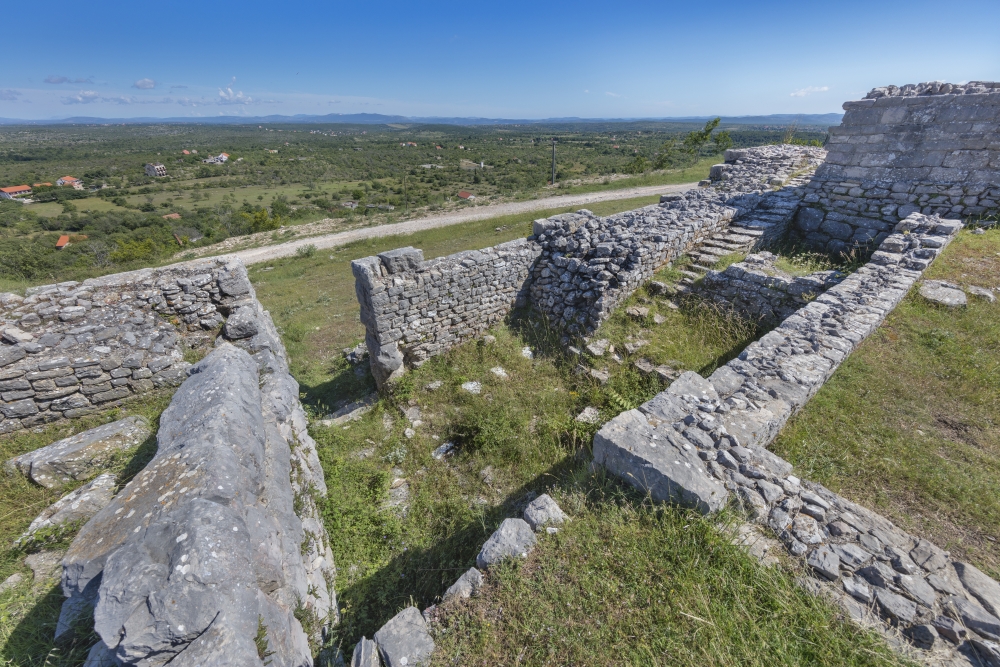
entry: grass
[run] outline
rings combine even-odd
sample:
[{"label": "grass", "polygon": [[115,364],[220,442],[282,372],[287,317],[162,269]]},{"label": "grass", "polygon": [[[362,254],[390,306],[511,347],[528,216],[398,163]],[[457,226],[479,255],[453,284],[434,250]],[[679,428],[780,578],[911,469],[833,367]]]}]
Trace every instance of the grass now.
[{"label": "grass", "polygon": [[[1000,432],[997,416],[1000,412],[1000,306],[971,296],[968,307],[952,311],[924,300],[914,288],[883,326],[853,353],[801,413],[790,421],[772,448],[795,465],[802,476],[819,481],[851,499],[885,515],[913,534],[925,537],[996,576],[1000,575]],[[1000,229],[977,235],[963,231],[927,273],[925,277],[996,288],[1000,271]]]},{"label": "grass", "polygon": [[602,476],[589,475],[581,465],[553,494],[572,518],[555,536],[544,536],[526,562],[509,562],[490,572],[479,598],[446,603],[433,661],[435,665],[818,665],[893,665],[901,663],[876,636],[860,630],[821,600],[803,594],[785,569],[764,567],[731,542],[731,533],[699,515],[651,503]]},{"label": "grass", "polygon": [[[340,350],[356,345],[364,337],[364,328],[360,322],[350,261],[409,244],[423,249],[425,258],[429,259],[469,249],[477,249],[530,235],[533,219],[573,210],[580,207],[566,207],[470,222],[404,235],[365,240],[308,256],[295,256],[249,267],[249,273],[259,299],[270,312],[281,330],[291,359],[293,373],[302,386],[308,403],[328,408],[372,390],[371,378],[358,378],[344,361]],[[654,196],[592,204],[590,209],[600,216],[655,203],[659,198]]]},{"label": "grass", "polygon": [[[57,579],[33,583],[31,570],[22,563],[27,554],[41,550],[65,550],[77,531],[73,529],[53,534],[48,542],[16,548],[11,545],[42,510],[81,484],[68,485],[58,489],[46,489],[30,482],[19,473],[0,475],[0,506],[4,507],[0,519],[0,581],[19,571],[25,577],[20,584],[0,595],[0,664],[22,667],[80,665],[96,638],[90,633],[66,646],[52,646],[56,623],[64,599]],[[157,429],[159,415],[170,401],[167,391],[134,398],[125,407],[71,421],[58,422],[45,428],[19,431],[0,439],[0,456],[3,460],[51,444],[57,440],[121,418],[127,414],[139,414],[150,420],[153,435]],[[133,450],[120,453],[102,470],[118,473],[119,488],[146,465],[156,451],[155,434]]]}]

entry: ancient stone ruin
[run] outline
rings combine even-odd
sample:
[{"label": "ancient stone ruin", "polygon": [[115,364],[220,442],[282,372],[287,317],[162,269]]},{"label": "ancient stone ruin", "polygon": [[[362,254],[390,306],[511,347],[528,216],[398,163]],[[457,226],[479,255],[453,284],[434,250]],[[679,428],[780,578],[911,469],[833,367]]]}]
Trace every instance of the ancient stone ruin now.
[{"label": "ancient stone ruin", "polygon": [[[90,618],[101,641],[92,648],[87,664],[131,664],[263,665],[256,639],[263,628],[270,665],[306,666],[314,664],[310,641],[321,642],[323,629],[337,620],[332,552],[313,497],[326,495],[324,479],[279,334],[257,300],[242,263],[214,259],[30,289],[26,298],[3,294],[5,326],[0,365],[4,386],[1,428],[9,431],[104,410],[142,392],[179,385],[160,421],[155,456],[139,474],[120,489],[113,475],[101,474],[42,513],[22,540],[45,527],[86,520],[63,560],[62,588],[66,598],[57,630],[57,640],[79,631],[80,620]],[[95,476],[111,453],[132,449],[149,435],[148,423],[129,416],[14,459],[7,466],[50,488]],[[184,361],[184,352],[194,346],[214,348],[195,365]]]},{"label": "ancient stone ruin", "polygon": [[[734,500],[749,520],[740,530],[742,542],[760,559],[776,548],[803,560],[814,577],[802,584],[837,601],[858,622],[886,633],[885,617],[917,647],[935,647],[934,664],[1000,664],[1000,585],[972,565],[958,561],[932,543],[903,531],[884,518],[794,474],[792,465],[766,449],[787,421],[814,395],[852,351],[882,323],[969,218],[994,225],[1000,199],[1000,84],[975,82],[964,86],[937,83],[875,89],[862,102],[846,102],[844,124],[832,129],[828,154],[789,146],[727,151],[725,164],[712,167],[712,186],[682,195],[665,196],[659,205],[601,219],[586,211],[535,221],[534,235],[516,245],[520,254],[500,257],[488,248],[464,263],[444,258],[454,273],[443,283],[411,248],[407,266],[395,265],[393,252],[355,262],[357,286],[373,369],[383,382],[483,330],[516,305],[529,305],[570,336],[588,335],[661,266],[688,252],[707,274],[691,291],[778,326],[706,379],[688,371],[650,401],[605,423],[594,439],[594,465],[661,500],[712,514]],[[795,278],[778,270],[764,248],[785,238],[835,255],[853,252],[870,260],[850,275],[828,272]],[[535,537],[509,518],[489,540],[479,558],[496,551],[512,558],[531,550]],[[478,317],[477,290],[483,289],[464,274],[498,270],[512,278],[505,292],[491,291],[487,317]],[[920,290],[944,305],[965,302],[961,288],[929,281]],[[760,251],[720,272],[710,270],[716,259],[734,251]],[[471,570],[455,583],[453,595],[472,589],[477,577]],[[378,354],[388,346],[392,351],[391,369]],[[444,301],[462,310],[438,310]]]}]

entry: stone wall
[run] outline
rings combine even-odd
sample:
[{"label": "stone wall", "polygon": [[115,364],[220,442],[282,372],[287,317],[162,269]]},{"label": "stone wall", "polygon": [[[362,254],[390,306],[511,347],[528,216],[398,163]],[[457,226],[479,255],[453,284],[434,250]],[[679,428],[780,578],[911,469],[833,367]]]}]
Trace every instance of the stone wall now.
[{"label": "stone wall", "polygon": [[708,271],[699,283],[689,290],[693,294],[706,298],[727,309],[732,309],[744,317],[765,322],[782,321],[804,305],[841,281],[845,276],[840,272],[833,270],[816,272],[806,276],[792,276],[775,267],[776,255],[764,251],[759,253],[748,255],[744,261],[732,264],[722,271]]},{"label": "stone wall", "polygon": [[[333,559],[316,500],[326,494],[324,477],[282,342],[270,317],[257,300],[243,265],[237,260],[211,259],[28,290],[26,298],[4,295],[5,336],[19,342],[3,347],[5,379],[24,379],[36,394],[16,400],[30,402],[37,410],[27,417],[7,417],[3,423],[23,427],[104,409],[158,385],[180,384],[161,418],[154,459],[89,519],[74,539],[63,561],[62,587],[65,597],[56,638],[68,637],[92,611],[100,642],[93,647],[87,664],[159,665],[163,664],[262,665],[255,639],[261,624],[265,628],[271,665],[306,667],[313,664],[310,642],[322,642],[325,628],[337,621]],[[64,410],[42,393],[41,381],[59,380],[87,402]],[[194,367],[182,360],[184,347],[193,343],[212,345],[216,348]],[[121,394],[107,400],[84,388],[107,382]]]},{"label": "stone wall", "polygon": [[217,330],[235,303],[251,294],[242,265],[210,259],[89,279],[81,283],[71,282],[29,288],[24,296],[0,293],[0,434],[113,407],[129,397],[163,386],[176,386],[186,377],[185,346],[211,341],[211,331]]},{"label": "stone wall", "polygon": [[[892,522],[823,488],[793,475],[793,466],[766,449],[790,416],[803,407],[854,349],[880,325],[960,228],[962,223],[914,214],[899,223],[868,264],[803,307],[706,379],[686,372],[666,390],[638,408],[623,413],[603,426],[594,439],[595,462],[658,500],[679,503],[707,513],[720,510],[733,495],[755,525],[768,528],[785,550],[805,561],[815,578],[811,585],[831,593],[857,619],[866,619],[871,606],[915,641],[962,629],[952,618],[959,618],[973,641],[1000,639],[1000,586],[971,565],[953,560],[946,551],[895,526]],[[759,552],[772,540],[753,528],[744,542]]]},{"label": "stone wall", "polygon": [[823,149],[793,146],[766,146],[727,153],[728,164],[713,166],[713,186],[664,197],[659,204],[602,218],[584,210],[535,221],[532,237],[477,251],[465,252],[424,263],[421,250],[403,248],[352,262],[373,374],[380,385],[402,373],[407,364],[413,365],[475,336],[506,316],[514,306],[530,304],[569,334],[583,335],[593,330],[659,268],[727,227],[733,219],[745,219],[754,235],[750,242],[772,241],[783,235],[799,201],[798,188],[775,189],[816,168],[824,154]]},{"label": "stone wall", "polygon": [[822,149],[791,146],[765,146],[728,153],[726,164],[713,166],[714,186],[663,197],[661,204],[601,218],[586,211],[535,221],[534,236],[542,248],[541,256],[532,270],[531,304],[568,333],[581,335],[593,331],[626,299],[657,270],[728,226],[732,221],[753,217],[760,229],[766,232],[775,224],[780,228],[768,238],[781,236],[791,215],[764,216],[755,214],[768,207],[772,198],[784,200],[788,193],[773,190],[796,174],[814,169],[824,156]]},{"label": "stone wall", "polygon": [[429,358],[479,334],[506,316],[514,305],[525,303],[527,273],[539,254],[538,244],[521,239],[478,251],[467,251],[424,262],[421,249],[404,248],[357,260],[352,265],[373,373],[380,385],[403,371],[404,364],[419,365]]},{"label": "stone wall", "polygon": [[797,236],[809,246],[833,253],[844,252],[855,246],[874,248],[888,235],[894,224],[914,211],[955,219],[997,216],[1000,208],[1000,83],[976,82],[961,86],[935,83],[873,89],[863,100],[844,103],[845,115],[841,125],[830,129],[827,159],[814,175],[795,224]]}]

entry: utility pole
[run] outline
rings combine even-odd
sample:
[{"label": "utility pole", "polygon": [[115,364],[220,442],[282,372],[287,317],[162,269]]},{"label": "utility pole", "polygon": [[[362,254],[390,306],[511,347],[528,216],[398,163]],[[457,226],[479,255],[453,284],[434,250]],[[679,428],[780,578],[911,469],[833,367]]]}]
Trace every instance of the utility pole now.
[{"label": "utility pole", "polygon": [[408,202],[406,186],[406,175],[405,171],[403,176],[404,194],[404,216],[408,216]]},{"label": "utility pole", "polygon": [[554,136],[552,139],[552,152],[551,183],[554,187],[556,182],[556,139]]}]

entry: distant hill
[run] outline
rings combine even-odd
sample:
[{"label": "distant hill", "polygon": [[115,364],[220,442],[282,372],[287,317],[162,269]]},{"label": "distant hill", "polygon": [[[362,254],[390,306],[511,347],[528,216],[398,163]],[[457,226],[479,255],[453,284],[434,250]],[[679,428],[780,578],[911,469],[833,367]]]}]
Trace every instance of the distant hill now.
[{"label": "distant hill", "polygon": [[[123,118],[74,117],[62,119],[34,120],[0,118],[0,125],[47,125],[64,124],[87,125],[132,124],[215,124],[230,125],[267,124],[352,124],[375,125],[398,124],[435,124],[476,126],[487,125],[548,125],[559,124],[649,122],[702,123],[716,116],[617,118],[584,118],[572,117],[537,119],[498,119],[471,117],[412,117],[364,113],[359,114],[297,115],[274,115],[255,117],[221,116],[215,117]],[[829,127],[841,123],[842,113],[823,114],[778,114],[750,116],[721,117],[724,125],[788,125]]]}]

